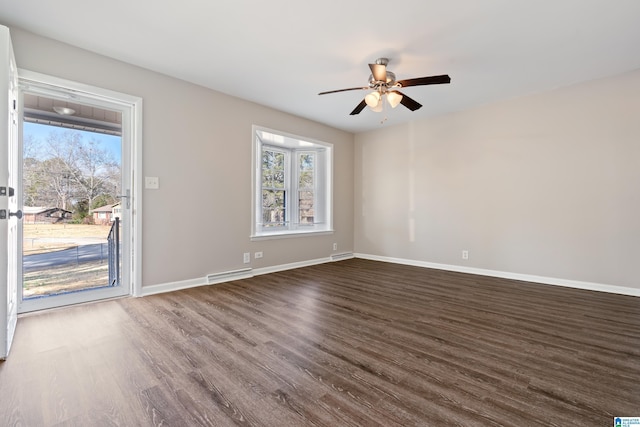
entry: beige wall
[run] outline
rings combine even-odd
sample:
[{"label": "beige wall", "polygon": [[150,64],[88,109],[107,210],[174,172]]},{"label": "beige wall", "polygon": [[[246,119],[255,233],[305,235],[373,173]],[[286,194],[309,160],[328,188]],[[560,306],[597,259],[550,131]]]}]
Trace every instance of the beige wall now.
[{"label": "beige wall", "polygon": [[[251,263],[254,268],[267,267],[328,257],[332,252],[332,244],[337,241],[340,252],[353,250],[353,135],[316,123],[101,56],[16,29],[11,29],[17,64],[21,68],[129,94],[143,98],[143,170],[138,173],[148,176],[159,176],[160,190],[144,190],[143,197],[142,281],[144,286],[176,282],[201,278],[210,273],[222,272],[247,267],[242,262],[242,252],[263,251],[265,257]],[[304,136],[334,144],[334,235],[250,242],[251,170],[251,128],[253,124]]]},{"label": "beige wall", "polygon": [[[640,288],[640,71],[586,83],[466,111],[356,135],[355,154],[355,252],[364,254],[538,276],[629,287]],[[461,250],[469,250],[469,261],[461,259]]]}]

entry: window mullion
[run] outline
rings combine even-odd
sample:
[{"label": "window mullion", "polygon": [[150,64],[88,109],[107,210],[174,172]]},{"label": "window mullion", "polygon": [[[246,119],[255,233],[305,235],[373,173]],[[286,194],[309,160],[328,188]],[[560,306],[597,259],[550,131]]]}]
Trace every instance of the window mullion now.
[{"label": "window mullion", "polygon": [[295,200],[296,199],[294,194],[296,190],[295,185],[295,166],[294,168],[295,160],[295,150],[287,150],[288,160],[285,167],[285,185],[287,188],[287,210],[288,226],[289,230],[297,228],[297,221],[294,213],[297,209]]}]

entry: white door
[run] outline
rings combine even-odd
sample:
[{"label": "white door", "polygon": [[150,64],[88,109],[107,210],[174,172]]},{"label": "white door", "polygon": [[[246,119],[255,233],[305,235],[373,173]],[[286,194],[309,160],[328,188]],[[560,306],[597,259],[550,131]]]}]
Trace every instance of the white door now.
[{"label": "white door", "polygon": [[0,359],[7,359],[17,321],[17,293],[22,277],[19,267],[18,246],[18,222],[22,215],[18,205],[20,187],[19,170],[17,163],[18,143],[18,108],[17,69],[14,57],[8,28],[0,26],[0,181],[0,319]]}]

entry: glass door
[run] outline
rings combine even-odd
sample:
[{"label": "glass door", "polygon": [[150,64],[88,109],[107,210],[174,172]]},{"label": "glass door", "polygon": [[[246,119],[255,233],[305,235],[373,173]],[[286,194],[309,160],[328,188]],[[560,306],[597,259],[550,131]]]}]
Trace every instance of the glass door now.
[{"label": "glass door", "polygon": [[20,290],[20,312],[31,311],[127,295],[132,292],[129,276],[130,268],[132,173],[130,157],[131,137],[131,118],[127,105],[91,91],[81,91],[42,76],[23,78],[21,73],[22,117],[22,159],[24,204],[23,235],[23,284]]}]

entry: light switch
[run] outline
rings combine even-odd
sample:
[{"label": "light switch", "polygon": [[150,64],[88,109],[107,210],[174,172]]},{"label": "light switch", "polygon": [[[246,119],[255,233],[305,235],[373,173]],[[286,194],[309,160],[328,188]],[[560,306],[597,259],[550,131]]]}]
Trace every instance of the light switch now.
[{"label": "light switch", "polygon": [[159,187],[159,178],[157,177],[145,177],[145,188],[148,189],[158,189]]}]

